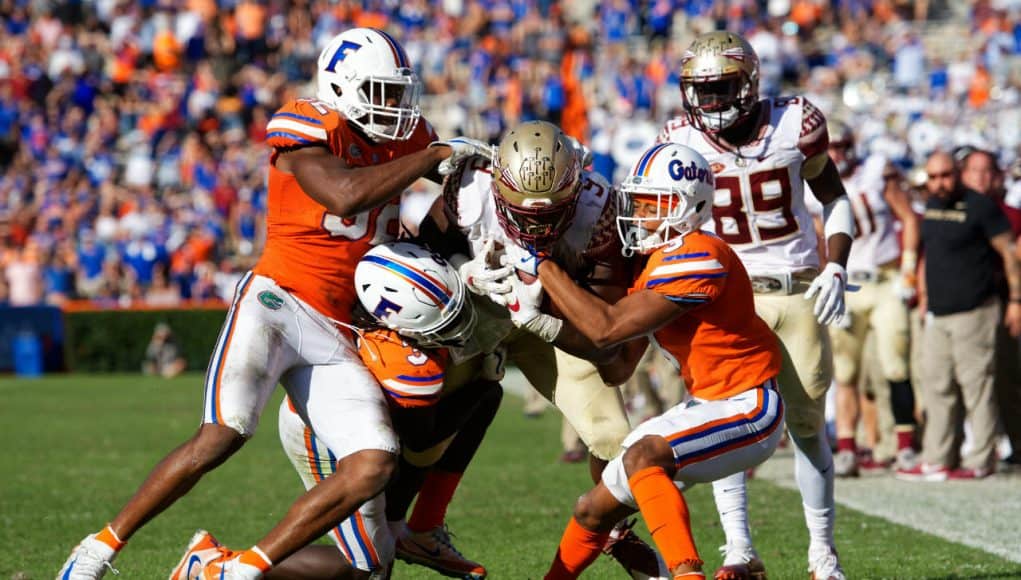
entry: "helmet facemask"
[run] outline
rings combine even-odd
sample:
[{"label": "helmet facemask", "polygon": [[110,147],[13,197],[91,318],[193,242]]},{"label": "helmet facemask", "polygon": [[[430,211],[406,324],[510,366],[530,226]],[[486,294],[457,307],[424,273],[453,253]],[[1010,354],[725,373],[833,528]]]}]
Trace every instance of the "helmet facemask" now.
[{"label": "helmet facemask", "polygon": [[395,76],[382,77],[373,75],[365,77],[355,90],[355,98],[345,98],[341,87],[334,85],[334,91],[341,91],[337,99],[345,105],[344,112],[348,119],[370,136],[377,139],[402,141],[410,138],[417,126],[420,116],[419,102],[421,91],[421,84],[416,74],[410,69],[398,69]]},{"label": "helmet facemask", "polygon": [[753,47],[739,35],[724,31],[716,31],[701,35],[693,41],[682,57],[680,84],[683,100],[690,123],[702,132],[717,133],[733,126],[750,115],[758,100],[759,61]]},{"label": "helmet facemask", "polygon": [[619,188],[622,198],[617,220],[618,234],[622,242],[623,253],[628,256],[634,253],[647,254],[662,246],[697,230],[711,219],[715,187],[714,175],[708,163],[698,152],[680,144],[658,144],[646,151],[637,161]]},{"label": "helmet facemask", "polygon": [[[704,200],[695,201],[694,197],[682,187],[656,187],[642,183],[641,178],[632,177],[620,187],[626,198],[626,204],[617,220],[618,232],[623,242],[624,252],[628,255],[633,253],[648,254],[679,236],[683,236],[699,228],[711,211],[711,204]],[[639,204],[655,208],[653,215],[635,216]],[[701,204],[701,207],[690,205],[693,203]]]},{"label": "helmet facemask", "polygon": [[733,74],[713,80],[701,79],[685,79],[681,82],[682,96],[692,123],[698,129],[706,132],[717,133],[730,127],[749,114],[757,96],[752,92],[752,84],[743,74]]},{"label": "helmet facemask", "polygon": [[476,310],[468,297],[464,296],[462,300],[457,300],[450,312],[445,314],[439,325],[434,328],[417,331],[403,331],[402,334],[416,341],[419,346],[426,348],[435,348],[446,347],[459,348],[465,345],[475,330],[477,319]]},{"label": "helmet facemask", "polygon": [[553,203],[544,203],[528,199],[524,200],[526,205],[514,205],[497,193],[494,197],[498,220],[507,235],[513,240],[536,250],[547,250],[554,245],[561,235],[572,224],[576,209],[576,199],[573,194],[569,197]]}]

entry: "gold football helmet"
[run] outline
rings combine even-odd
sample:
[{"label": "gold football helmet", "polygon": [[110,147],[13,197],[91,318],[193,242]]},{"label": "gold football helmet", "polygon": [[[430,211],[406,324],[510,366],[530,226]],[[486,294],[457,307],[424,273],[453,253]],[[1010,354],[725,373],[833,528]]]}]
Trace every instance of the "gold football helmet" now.
[{"label": "gold football helmet", "polygon": [[848,124],[840,120],[827,120],[827,130],[829,138],[828,152],[840,175],[845,176],[853,170],[858,161],[856,153],[854,132]]},{"label": "gold football helmet", "polygon": [[493,164],[493,192],[498,218],[505,232],[512,240],[538,249],[550,247],[570,225],[574,216],[578,191],[581,183],[581,166],[576,149],[561,129],[545,121],[531,121],[519,125],[506,134],[500,142]]},{"label": "gold football helmet", "polygon": [[683,54],[680,84],[683,100],[691,123],[701,131],[716,133],[733,125],[751,112],[758,99],[759,60],[752,46],[739,35],[724,31],[715,31],[698,36]]}]

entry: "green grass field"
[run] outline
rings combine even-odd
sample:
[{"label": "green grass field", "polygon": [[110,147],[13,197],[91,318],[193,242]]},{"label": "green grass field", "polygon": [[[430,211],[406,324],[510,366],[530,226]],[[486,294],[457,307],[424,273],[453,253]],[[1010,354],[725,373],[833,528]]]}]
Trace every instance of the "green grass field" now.
[{"label": "green grass field", "polygon": [[[170,381],[132,376],[71,376],[31,381],[0,380],[0,440],[8,441],[0,466],[0,579],[53,578],[73,544],[108,521],[160,458],[194,431],[201,413],[201,376],[194,375]],[[590,486],[586,467],[558,465],[559,420],[552,412],[537,421],[523,418],[518,399],[509,395],[472,467],[468,471],[447,518],[462,551],[486,564],[495,579],[542,578],[576,498]],[[165,578],[179,558],[190,535],[198,527],[208,528],[231,547],[248,547],[260,537],[303,489],[280,449],[276,434],[277,397],[269,406],[260,431],[243,451],[197,486],[194,491],[137,534],[116,563],[122,578]],[[842,507],[838,515],[837,541],[849,578],[1021,578],[1021,565]],[[753,530],[772,579],[805,578],[806,537],[797,493],[753,479],[750,492]],[[697,541],[710,571],[720,562],[716,548],[723,540],[708,485],[687,492]],[[585,578],[623,578],[623,574],[608,558],[601,558]],[[396,578],[438,578],[425,569],[399,565]]]}]

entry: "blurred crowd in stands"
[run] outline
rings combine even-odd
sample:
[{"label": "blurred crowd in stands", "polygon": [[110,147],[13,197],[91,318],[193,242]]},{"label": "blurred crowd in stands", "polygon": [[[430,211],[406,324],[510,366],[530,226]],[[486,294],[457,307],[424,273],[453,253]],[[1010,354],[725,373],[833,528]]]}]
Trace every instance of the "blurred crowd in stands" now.
[{"label": "blurred crowd in stands", "polygon": [[679,56],[694,34],[721,27],[746,34],[762,58],[762,94],[805,93],[830,116],[840,116],[855,125],[863,152],[880,152],[896,162],[907,178],[931,149],[973,146],[996,152],[1008,204],[1021,205],[1021,191],[1011,191],[1020,140],[1021,2],[1010,0],[905,2],[896,0],[571,0],[374,0],[0,0],[0,303],[22,305],[84,299],[101,306],[174,305],[184,301],[229,298],[236,280],[259,255],[263,226],[267,150],[262,144],[267,119],[283,100],[310,94],[318,49],[336,33],[354,25],[386,28],[402,41],[425,84],[424,110],[442,136],[465,134],[495,141],[507,126],[535,117],[554,121],[592,147],[596,169],[611,178],[651,142],[664,119],[682,110],[677,80]]}]

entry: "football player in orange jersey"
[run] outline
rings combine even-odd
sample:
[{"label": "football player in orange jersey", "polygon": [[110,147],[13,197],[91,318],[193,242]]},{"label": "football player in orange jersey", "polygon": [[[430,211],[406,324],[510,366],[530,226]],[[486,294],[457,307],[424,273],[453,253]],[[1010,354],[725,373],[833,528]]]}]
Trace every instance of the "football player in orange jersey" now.
[{"label": "football player in orange jersey", "polygon": [[[511,316],[522,327],[548,329],[557,344],[591,345],[600,349],[622,344],[628,350],[625,365],[632,371],[645,348],[647,335],[676,363],[689,390],[687,400],[638,427],[621,443],[625,451],[609,462],[598,485],[578,501],[546,579],[576,578],[595,558],[614,523],[639,509],[674,578],[704,578],[702,563],[692,537],[686,504],[675,483],[709,482],[759,464],[772,454],[782,434],[783,405],[775,383],[782,359],[776,336],[755,313],[751,283],[738,255],[719,237],[699,230],[713,211],[714,175],[705,159],[687,146],[655,145],[640,158],[621,187],[633,207],[617,218],[625,250],[649,256],[640,275],[635,278],[627,297],[611,305],[577,285],[554,261],[535,256],[540,283],[526,284],[514,275],[510,279],[518,308]],[[565,320],[539,312],[543,287]]]},{"label": "football player in orange jersey", "polygon": [[296,501],[284,519],[254,546],[231,561],[229,577],[257,578],[272,565],[352,515],[357,507],[379,494],[395,469],[398,447],[381,390],[361,360],[346,328],[354,300],[353,268],[371,246],[396,238],[398,197],[414,181],[425,176],[437,181],[450,164],[485,147],[464,138],[441,143],[418,111],[420,84],[402,47],[384,31],[358,27],[334,37],[317,59],[317,99],[301,99],[285,104],[268,122],[267,142],[271,146],[266,247],[256,267],[241,280],[208,368],[202,426],[195,435],[160,462],[128,503],[107,526],[78,543],[60,572],[64,578],[91,579],[102,577],[120,548],[139,528],[191,489],[203,475],[235,453],[254,432],[263,408],[278,381],[284,385],[296,407],[336,455],[336,472]]},{"label": "football player in orange jersey", "polygon": [[[404,515],[423,479],[459,480],[478,447],[500,403],[502,393],[496,373],[476,375],[466,387],[452,391],[444,390],[452,349],[462,347],[475,328],[475,310],[455,269],[423,246],[407,242],[391,242],[374,247],[361,260],[354,273],[359,303],[353,316],[358,328],[359,354],[386,394],[395,428],[402,441],[402,466],[386,492],[366,502],[352,516],[329,531],[337,547],[309,545],[279,563],[265,577],[270,578],[346,578],[352,569],[385,571],[395,555],[395,542],[424,542],[420,537],[407,534],[403,524]],[[280,406],[279,433],[285,452],[309,490],[335,472],[336,456],[299,414],[290,399],[285,399]],[[208,533],[200,529],[172,578],[187,578],[186,569],[195,556],[202,566],[231,554]],[[417,502],[412,519],[438,517],[433,533],[447,534],[442,525],[445,512],[434,514],[434,504]],[[486,577],[485,567],[460,561],[456,567],[449,564],[446,572],[477,580]],[[392,517],[395,507],[401,511]]]}]

